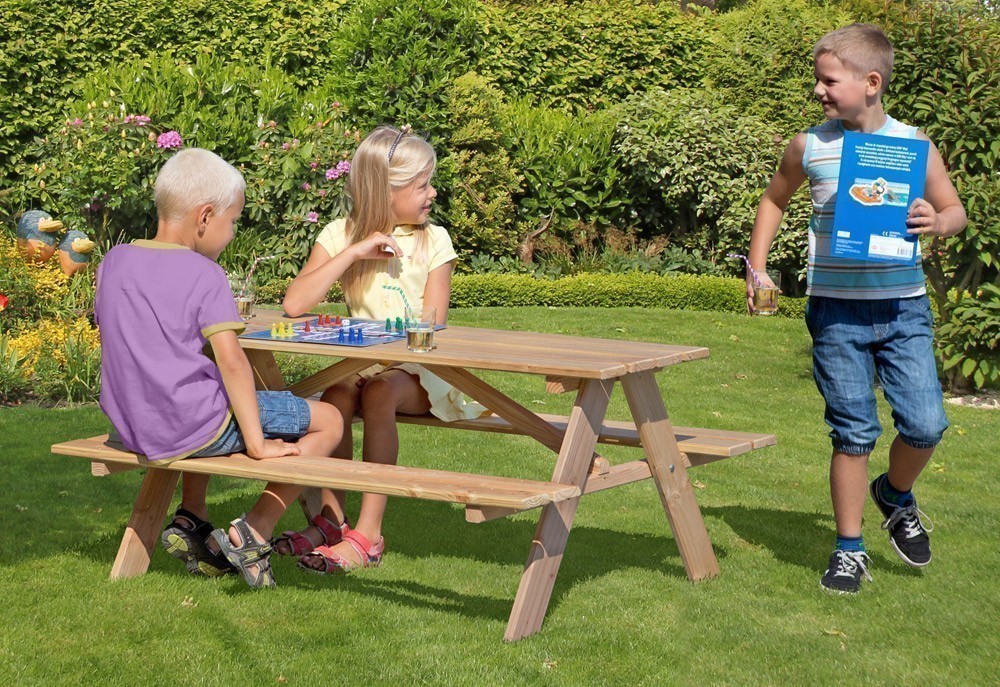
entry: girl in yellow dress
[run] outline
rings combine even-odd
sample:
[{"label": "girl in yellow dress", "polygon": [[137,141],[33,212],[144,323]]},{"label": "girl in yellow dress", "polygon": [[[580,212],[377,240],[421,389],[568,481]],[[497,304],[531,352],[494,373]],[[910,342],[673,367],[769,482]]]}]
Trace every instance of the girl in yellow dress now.
[{"label": "girl in yellow dress", "polygon": [[[404,305],[436,307],[436,324],[446,323],[452,270],[457,257],[446,229],[427,222],[431,206],[437,194],[430,181],[436,166],[436,154],[427,142],[403,129],[385,126],[372,131],[360,145],[351,163],[347,189],[353,202],[349,216],[331,222],[321,232],[307,262],[286,293],[283,306],[289,316],[299,316],[323,300],[333,284],[340,281],[351,316],[382,321],[404,315]],[[326,390],[321,399],[336,406],[346,419],[360,413],[364,423],[363,460],[395,465],[399,447],[395,414],[432,414],[445,421],[474,418],[486,411],[482,405],[466,401],[460,392],[417,364],[377,365]],[[345,572],[357,566],[378,565],[385,547],[381,531],[387,497],[379,494],[362,494],[360,514],[354,527],[348,527],[344,512],[344,493],[324,491],[322,512],[302,532],[287,532],[274,543],[281,554],[299,556],[299,565],[320,572]],[[333,456],[349,460],[353,458],[353,438],[348,421],[344,437]]]}]

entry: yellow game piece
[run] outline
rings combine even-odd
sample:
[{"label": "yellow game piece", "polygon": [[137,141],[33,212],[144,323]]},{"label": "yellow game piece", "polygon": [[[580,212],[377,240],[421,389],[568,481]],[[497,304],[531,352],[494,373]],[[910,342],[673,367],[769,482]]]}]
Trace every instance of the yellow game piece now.
[{"label": "yellow game piece", "polygon": [[278,325],[277,323],[273,324],[272,323],[271,332],[271,336],[272,338],[276,338],[278,337],[278,333],[277,329]]}]

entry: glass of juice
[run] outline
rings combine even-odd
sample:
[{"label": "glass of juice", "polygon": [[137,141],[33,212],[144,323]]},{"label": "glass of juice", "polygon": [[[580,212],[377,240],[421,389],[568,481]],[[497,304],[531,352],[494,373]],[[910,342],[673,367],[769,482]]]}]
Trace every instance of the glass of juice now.
[{"label": "glass of juice", "polygon": [[777,312],[778,296],[780,289],[780,276],[778,272],[754,270],[754,291],[753,306],[755,315],[770,316]]},{"label": "glass of juice", "polygon": [[407,349],[412,352],[429,352],[435,348],[433,341],[436,318],[436,308],[432,306],[421,306],[407,310],[406,332],[407,336]]}]

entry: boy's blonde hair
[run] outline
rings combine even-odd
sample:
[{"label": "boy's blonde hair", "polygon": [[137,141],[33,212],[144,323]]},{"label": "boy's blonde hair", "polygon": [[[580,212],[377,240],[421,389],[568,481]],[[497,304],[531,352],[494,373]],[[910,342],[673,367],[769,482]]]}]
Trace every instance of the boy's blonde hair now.
[{"label": "boy's blonde hair", "polygon": [[885,92],[891,77],[894,59],[893,49],[892,45],[882,30],[872,24],[856,23],[828,33],[819,40],[813,51],[814,61],[824,54],[830,54],[837,58],[859,78],[863,78],[871,72],[877,72],[883,78],[880,94]]},{"label": "boy's blonde hair", "polygon": [[[392,192],[406,187],[423,174],[428,173],[432,175],[436,166],[436,156],[432,147],[421,137],[409,133],[409,128],[400,129],[390,126],[381,126],[372,131],[362,142],[353,156],[346,190],[353,204],[347,222],[347,237],[350,244],[358,242],[377,232],[391,234],[395,226],[395,219],[392,209]],[[360,299],[378,272],[386,268],[382,261],[364,260],[355,262],[342,274],[341,285],[349,300],[356,301]],[[426,261],[426,223],[417,227],[416,247],[410,259],[418,262]]]},{"label": "boy's blonde hair", "polygon": [[157,176],[154,185],[155,202],[159,219],[169,221],[181,221],[196,207],[211,204],[219,214],[237,202],[239,194],[245,192],[245,180],[238,170],[212,151],[196,148],[187,148],[175,154],[163,166]]}]

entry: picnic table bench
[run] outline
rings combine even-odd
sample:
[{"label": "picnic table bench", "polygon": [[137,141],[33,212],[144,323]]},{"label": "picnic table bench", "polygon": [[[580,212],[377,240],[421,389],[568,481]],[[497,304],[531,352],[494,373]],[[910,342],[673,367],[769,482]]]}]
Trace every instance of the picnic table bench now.
[{"label": "picnic table bench", "polygon": [[[686,469],[775,444],[774,435],[671,426],[654,377],[655,372],[676,363],[708,357],[704,348],[459,327],[450,327],[435,334],[437,350],[427,353],[409,353],[403,341],[363,348],[256,339],[240,339],[255,372],[258,389],[284,389],[306,398],[378,361],[418,362],[491,410],[491,414],[472,420],[445,422],[431,416],[397,415],[399,423],[529,436],[559,455],[550,481],[333,459],[323,456],[298,456],[258,462],[242,454],[179,461],[153,468],[106,435],[54,444],[52,453],[91,459],[93,475],[102,476],[130,469],[147,468],[110,577],[114,579],[145,573],[182,471],[296,484],[310,488],[301,501],[308,517],[318,511],[317,487],[463,503],[467,522],[479,523],[536,508],[542,509],[504,638],[510,642],[540,630],[580,497],[586,494],[653,478],[689,579],[696,582],[720,573]],[[568,417],[534,413],[471,373],[470,368],[543,375],[550,393],[576,392],[576,402]],[[274,360],[273,352],[327,355],[340,360],[287,388]],[[641,448],[644,458],[614,465],[594,451],[598,443]],[[614,421],[604,418],[614,384],[621,383],[632,415],[632,421]],[[274,313],[257,316],[249,328],[268,328],[281,314]]]}]

